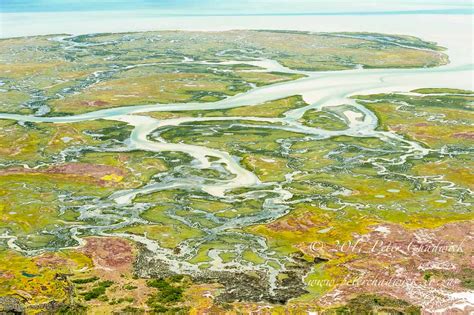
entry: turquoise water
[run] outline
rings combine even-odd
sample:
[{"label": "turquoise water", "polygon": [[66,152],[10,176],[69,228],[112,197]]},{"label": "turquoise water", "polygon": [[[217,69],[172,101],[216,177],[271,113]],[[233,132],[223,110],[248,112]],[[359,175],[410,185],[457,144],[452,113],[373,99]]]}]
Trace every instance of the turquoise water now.
[{"label": "turquoise water", "polygon": [[400,14],[473,14],[473,2],[469,0],[450,1],[440,0],[423,1],[419,0],[400,0],[372,1],[366,0],[358,1],[355,7],[352,1],[342,0],[323,1],[317,0],[244,0],[238,1],[204,0],[199,1],[193,0],[103,0],[99,1],[89,0],[0,0],[0,12],[56,12],[79,11],[132,10],[150,10],[150,13],[166,15],[291,15],[361,15]]}]

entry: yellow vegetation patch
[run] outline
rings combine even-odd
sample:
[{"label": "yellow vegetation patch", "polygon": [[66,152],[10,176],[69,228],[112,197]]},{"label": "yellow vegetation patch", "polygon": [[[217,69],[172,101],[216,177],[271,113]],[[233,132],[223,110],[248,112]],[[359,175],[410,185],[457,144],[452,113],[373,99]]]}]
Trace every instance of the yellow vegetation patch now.
[{"label": "yellow vegetation patch", "polygon": [[58,273],[68,274],[76,272],[83,268],[87,268],[91,266],[91,261],[86,256],[76,252],[63,252],[52,254],[50,253],[39,256],[33,258],[24,256],[11,251],[0,252],[0,296],[9,295],[21,296],[31,304],[47,302],[53,299],[57,301],[61,301],[68,298],[68,291],[69,283],[65,278],[57,277]]},{"label": "yellow vegetation patch", "polygon": [[109,174],[102,177],[100,178],[103,180],[108,181],[117,182],[117,183],[122,181],[124,177],[116,174]]},{"label": "yellow vegetation patch", "polygon": [[269,157],[261,156],[253,154],[254,155],[247,155],[243,158],[242,162],[245,167],[256,174],[262,182],[275,181],[285,181],[285,175],[291,170],[287,167],[287,163],[286,159],[274,157]]},{"label": "yellow vegetation patch", "polygon": [[468,188],[474,191],[474,162],[470,161],[461,161],[457,159],[450,158],[446,158],[446,159],[434,162],[419,164],[413,167],[412,171],[418,175],[427,176],[442,176],[446,180],[450,181],[454,183]]},{"label": "yellow vegetation patch", "polygon": [[50,63],[24,63],[4,64],[0,64],[0,76],[4,77],[13,78],[19,78],[29,76],[37,75],[58,67],[64,66],[65,63],[59,62],[54,62]]}]

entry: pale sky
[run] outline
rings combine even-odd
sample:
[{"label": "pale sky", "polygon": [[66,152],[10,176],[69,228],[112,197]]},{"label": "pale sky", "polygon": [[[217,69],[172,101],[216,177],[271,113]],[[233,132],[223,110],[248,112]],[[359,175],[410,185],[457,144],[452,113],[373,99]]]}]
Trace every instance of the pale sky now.
[{"label": "pale sky", "polygon": [[393,11],[446,10],[457,10],[457,13],[472,13],[474,3],[470,0],[455,0],[451,1],[441,0],[358,0],[355,5],[353,0],[331,0],[327,1],[317,0],[236,0],[232,1],[222,0],[95,0],[0,0],[0,11],[6,12],[65,11],[125,10],[142,9],[152,10],[166,14],[272,14],[297,13],[301,14],[316,13],[370,12]]}]

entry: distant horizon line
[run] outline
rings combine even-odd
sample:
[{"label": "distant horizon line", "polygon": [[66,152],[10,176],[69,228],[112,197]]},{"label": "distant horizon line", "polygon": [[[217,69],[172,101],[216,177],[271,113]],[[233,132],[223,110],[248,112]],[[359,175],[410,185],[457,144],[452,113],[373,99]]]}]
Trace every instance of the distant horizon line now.
[{"label": "distant horizon line", "polygon": [[408,10],[397,10],[375,11],[359,11],[307,12],[292,12],[244,13],[246,12],[238,13],[204,13],[168,13],[158,10],[142,8],[131,11],[124,9],[119,9],[111,10],[99,8],[95,10],[62,10],[44,11],[40,10],[34,11],[4,11],[0,10],[0,14],[25,14],[64,13],[73,13],[96,12],[112,12],[116,13],[121,12],[147,12],[149,15],[165,17],[176,17],[225,16],[323,16],[360,15],[424,15],[422,14],[433,15],[453,14],[458,15],[474,15],[474,9],[430,9]]}]

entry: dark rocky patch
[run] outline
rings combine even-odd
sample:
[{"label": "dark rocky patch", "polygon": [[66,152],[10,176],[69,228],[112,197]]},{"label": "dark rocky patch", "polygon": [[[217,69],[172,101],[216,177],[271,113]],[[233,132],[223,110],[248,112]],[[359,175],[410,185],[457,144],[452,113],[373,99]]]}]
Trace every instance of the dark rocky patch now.
[{"label": "dark rocky patch", "polygon": [[3,296],[5,297],[0,297],[0,314],[25,314],[25,307],[22,301],[18,298],[11,296]]},{"label": "dark rocky patch", "polygon": [[314,259],[314,263],[317,264],[328,262],[330,260],[320,257],[315,257]]},{"label": "dark rocky patch", "polygon": [[362,294],[348,301],[346,305],[325,311],[323,314],[327,315],[332,314],[351,314],[357,315],[368,314],[380,314],[401,315],[405,314],[410,315],[416,315],[421,314],[420,307],[412,305],[405,301],[400,299],[396,299],[389,297],[370,294]]},{"label": "dark rocky patch", "polygon": [[[197,274],[190,275],[193,282],[200,283],[218,283],[223,286],[222,290],[215,300],[220,303],[231,303],[235,301],[248,302],[268,302],[274,304],[286,304],[288,300],[295,298],[309,292],[305,290],[305,284],[302,279],[310,270],[314,263],[296,256],[292,258],[292,263],[286,266],[289,269],[280,275],[286,275],[281,280],[277,280],[276,287],[272,292],[270,287],[268,274],[262,271],[257,270],[251,273],[230,271],[221,271],[217,272],[204,270]],[[168,267],[165,263],[156,258],[153,253],[146,249],[146,247],[139,245],[139,253],[134,263],[134,272],[137,277],[144,278],[166,278],[175,275]]]}]

